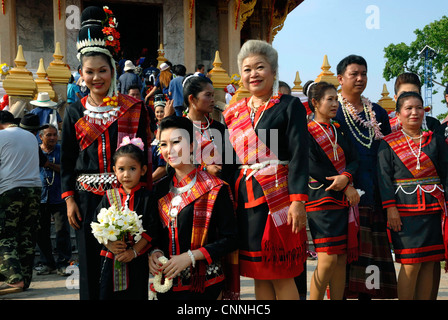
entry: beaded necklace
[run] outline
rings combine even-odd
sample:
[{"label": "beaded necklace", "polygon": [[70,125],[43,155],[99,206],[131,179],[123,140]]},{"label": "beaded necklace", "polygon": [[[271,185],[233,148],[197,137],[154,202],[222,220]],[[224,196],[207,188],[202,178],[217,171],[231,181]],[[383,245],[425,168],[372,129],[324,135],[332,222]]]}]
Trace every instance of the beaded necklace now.
[{"label": "beaded necklace", "polygon": [[[410,149],[412,154],[416,157],[417,161],[416,170],[420,170],[420,158],[422,146],[422,140],[423,134],[422,134],[419,136],[414,138],[410,136],[402,129],[401,130],[403,134],[404,134],[408,145]],[[416,154],[410,143],[410,140],[415,140],[413,139],[420,139],[418,151]]]},{"label": "beaded necklace", "polygon": [[[352,134],[359,143],[365,147],[370,149],[371,146],[374,139],[379,140],[384,137],[381,132],[379,126],[380,124],[376,121],[375,112],[373,111],[372,104],[368,98],[361,96],[361,100],[363,105],[363,110],[366,116],[366,119],[362,119],[352,104],[347,101],[341,94],[338,94],[338,100],[341,104],[344,117],[346,123],[348,127]],[[357,123],[364,127],[368,129],[368,136],[362,133],[358,127]],[[367,143],[362,140],[367,140]]]},{"label": "beaded necklace", "polygon": [[[335,139],[334,144],[330,136],[323,126],[320,123],[313,119],[314,122],[320,127],[327,137],[333,149],[333,151],[334,157],[336,161],[339,161],[339,158],[337,150],[338,149],[338,145],[337,141],[338,139],[338,135],[336,129],[333,124],[330,124],[333,129],[335,137]],[[330,131],[332,130],[330,129],[329,129]]]}]

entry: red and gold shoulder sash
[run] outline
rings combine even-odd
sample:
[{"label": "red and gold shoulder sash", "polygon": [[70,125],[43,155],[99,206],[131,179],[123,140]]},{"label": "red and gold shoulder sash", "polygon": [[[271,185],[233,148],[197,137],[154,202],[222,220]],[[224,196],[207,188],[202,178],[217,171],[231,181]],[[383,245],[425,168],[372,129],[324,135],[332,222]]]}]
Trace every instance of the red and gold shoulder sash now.
[{"label": "red and gold shoulder sash", "polygon": [[[319,145],[323,150],[339,174],[341,174],[345,171],[346,165],[346,161],[344,152],[337,142],[336,138],[337,132],[333,132],[331,125],[328,131],[324,131],[323,126],[327,126],[325,124],[321,125],[313,120],[308,123],[308,130],[313,137]],[[332,142],[330,139],[336,142],[335,149],[334,148]]]},{"label": "red and gold shoulder sash", "polygon": [[[438,175],[434,165],[430,158],[424,152],[420,150],[420,155],[418,160],[414,153],[419,154],[418,153],[419,146],[412,139],[408,139],[401,130],[399,130],[384,137],[385,140],[415,178],[421,178],[431,176],[436,176]],[[432,133],[423,134],[422,140],[423,139],[421,147],[422,148],[430,143],[432,139]],[[411,149],[413,147],[414,154]]]},{"label": "red and gold shoulder sash", "polygon": [[[141,103],[136,103],[135,99],[126,95],[118,94],[118,104],[120,108],[114,118],[106,122],[98,121],[99,122],[89,121],[87,116],[84,116],[77,121],[75,125],[76,135],[80,145],[81,150],[83,150],[89,146],[110,127],[110,125],[116,121],[118,121],[119,129],[119,134],[118,141],[127,135],[133,134],[134,136],[137,131],[141,110]],[[85,108],[87,96],[80,101]]]}]

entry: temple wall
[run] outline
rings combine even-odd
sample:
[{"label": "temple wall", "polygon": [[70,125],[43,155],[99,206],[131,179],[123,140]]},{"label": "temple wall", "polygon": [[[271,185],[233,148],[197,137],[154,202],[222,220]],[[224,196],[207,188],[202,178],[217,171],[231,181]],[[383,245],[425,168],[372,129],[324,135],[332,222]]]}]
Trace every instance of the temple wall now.
[{"label": "temple wall", "polygon": [[16,0],[17,32],[17,41],[18,45],[22,45],[24,50],[24,56],[28,63],[26,67],[29,69],[38,69],[40,58],[43,58],[46,66],[53,60],[53,54],[55,49],[54,44],[53,7],[53,0],[42,0],[38,1],[32,0]]}]

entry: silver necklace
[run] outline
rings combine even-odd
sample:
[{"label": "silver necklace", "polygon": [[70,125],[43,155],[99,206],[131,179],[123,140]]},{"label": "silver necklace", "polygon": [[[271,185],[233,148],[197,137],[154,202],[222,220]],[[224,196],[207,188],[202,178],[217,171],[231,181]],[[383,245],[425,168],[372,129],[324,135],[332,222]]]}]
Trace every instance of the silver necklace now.
[{"label": "silver necklace", "polygon": [[333,149],[333,151],[334,157],[336,161],[339,161],[339,158],[337,150],[338,146],[337,142],[337,138],[338,138],[336,129],[333,124],[330,124],[333,128],[334,133],[335,137],[335,142],[333,143],[329,135],[326,130],[322,127],[320,123],[319,123],[315,120],[313,120],[324,132],[328,139]]},{"label": "silver necklace", "polygon": [[191,192],[191,188],[193,187],[196,182],[197,178],[197,171],[196,174],[194,178],[186,185],[178,188],[173,186],[173,184],[171,181],[170,188],[170,192],[171,192],[175,195],[172,199],[170,203],[170,207],[169,214],[171,218],[175,219],[177,216],[179,212],[178,208],[182,201],[182,194],[186,192]]},{"label": "silver necklace", "polygon": [[[423,135],[421,135],[415,138],[413,138],[406,133],[405,132],[402,128],[401,130],[403,134],[404,134],[408,145],[413,155],[416,157],[417,161],[416,170],[420,170],[420,159],[422,144],[422,139]],[[420,139],[418,151],[418,153],[416,154],[409,141],[412,139]]]}]

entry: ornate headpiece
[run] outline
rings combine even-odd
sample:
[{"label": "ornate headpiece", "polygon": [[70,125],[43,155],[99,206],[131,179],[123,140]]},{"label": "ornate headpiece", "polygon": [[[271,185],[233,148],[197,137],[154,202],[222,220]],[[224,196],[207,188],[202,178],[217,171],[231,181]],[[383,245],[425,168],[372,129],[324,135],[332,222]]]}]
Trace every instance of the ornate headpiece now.
[{"label": "ornate headpiece", "polygon": [[[118,24],[115,19],[111,10],[106,6],[102,8],[93,6],[89,6],[81,13],[81,28],[79,32],[77,41],[78,59],[81,59],[81,55],[91,52],[98,52],[104,54],[110,58],[115,76],[115,61],[114,56],[120,52],[120,35],[116,28],[117,28]],[[112,81],[111,87],[109,90],[108,96],[112,96],[117,93],[115,81]]]}]

